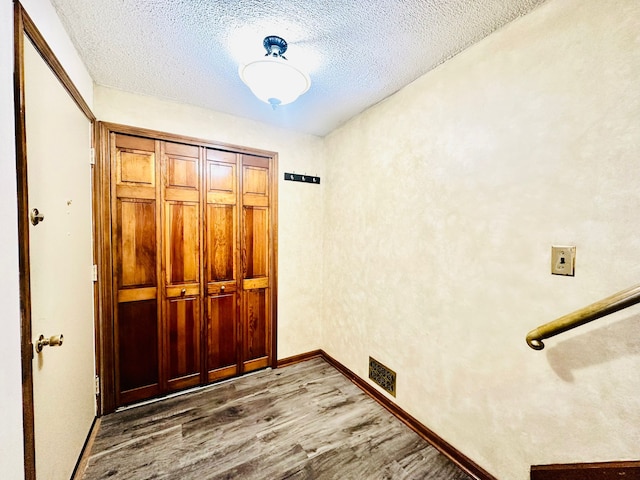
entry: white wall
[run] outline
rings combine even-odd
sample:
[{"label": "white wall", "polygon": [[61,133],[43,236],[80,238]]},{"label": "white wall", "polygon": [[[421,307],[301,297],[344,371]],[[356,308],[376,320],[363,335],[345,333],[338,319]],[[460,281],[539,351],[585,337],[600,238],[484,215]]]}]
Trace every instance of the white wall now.
[{"label": "white wall", "polygon": [[[0,74],[0,216],[4,224],[0,232],[0,272],[0,303],[2,310],[0,325],[4,340],[0,365],[0,418],[0,461],[3,477],[14,479],[23,478],[22,398],[21,387],[19,289],[16,174],[15,169],[15,147],[13,81],[13,2],[9,0],[0,0]],[[24,0],[23,5],[43,34],[90,106],[92,99],[92,82],[73,47],[48,0]]]},{"label": "white wall", "polygon": [[[365,379],[369,354],[398,372],[397,404],[500,479],[526,480],[530,464],[637,459],[640,440],[640,336],[638,332],[640,307],[634,307],[546,342],[546,351],[531,351],[523,340],[529,330],[640,281],[640,229],[637,218],[640,207],[640,87],[640,3],[636,0],[550,0],[528,15],[508,25],[326,137],[325,234],[323,349]],[[550,275],[550,251],[553,244],[577,245],[576,277]]]},{"label": "white wall", "polygon": [[278,358],[283,358],[320,348],[320,327],[322,308],[322,208],[323,186],[284,181],[284,171],[322,176],[324,170],[322,138],[270,127],[264,124],[183,104],[133,94],[98,86],[95,90],[94,102],[96,115],[99,120],[145,128],[225,143],[277,152],[279,161],[278,188]]},{"label": "white wall", "polygon": [[16,188],[13,89],[13,6],[11,0],[0,0],[0,7],[0,216],[3,225],[0,231],[0,292],[0,303],[2,310],[0,317],[0,329],[4,337],[0,367],[0,423],[0,464],[5,478],[18,479],[23,478],[22,396],[21,389],[19,286],[17,215],[17,192]]},{"label": "white wall", "polygon": [[49,45],[87,104],[91,109],[93,100],[93,81],[72,42],[65,30],[54,8],[49,0],[20,0],[23,7]]}]

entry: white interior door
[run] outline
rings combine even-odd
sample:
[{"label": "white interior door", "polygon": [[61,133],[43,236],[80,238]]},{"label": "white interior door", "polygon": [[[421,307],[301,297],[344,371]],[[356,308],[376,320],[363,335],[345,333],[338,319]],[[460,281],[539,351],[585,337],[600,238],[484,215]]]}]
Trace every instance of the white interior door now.
[{"label": "white interior door", "polygon": [[35,208],[45,217],[42,221],[29,227],[30,282],[32,329],[34,347],[41,334],[47,337],[64,335],[62,346],[46,346],[33,358],[33,376],[36,474],[38,480],[69,480],[95,416],[94,355],[94,324],[91,183],[90,149],[92,125],[46,64],[30,41],[24,37],[25,106],[29,211]]}]

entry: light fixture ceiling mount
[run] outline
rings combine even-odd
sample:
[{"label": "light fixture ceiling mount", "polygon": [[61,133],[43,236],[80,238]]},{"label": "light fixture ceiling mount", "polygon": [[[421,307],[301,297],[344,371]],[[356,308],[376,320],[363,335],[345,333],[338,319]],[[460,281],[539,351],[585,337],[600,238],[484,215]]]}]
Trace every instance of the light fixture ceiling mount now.
[{"label": "light fixture ceiling mount", "polygon": [[267,36],[263,41],[263,45],[267,52],[266,56],[270,56],[279,57],[286,59],[284,55],[288,47],[287,42],[282,38],[278,36]]},{"label": "light fixture ceiling mount", "polygon": [[273,109],[281,105],[291,103],[308,90],[311,82],[307,74],[290,63],[284,55],[288,47],[287,42],[279,36],[266,36],[263,45],[267,53],[262,58],[239,67],[239,75],[243,81],[259,99],[271,105]]}]

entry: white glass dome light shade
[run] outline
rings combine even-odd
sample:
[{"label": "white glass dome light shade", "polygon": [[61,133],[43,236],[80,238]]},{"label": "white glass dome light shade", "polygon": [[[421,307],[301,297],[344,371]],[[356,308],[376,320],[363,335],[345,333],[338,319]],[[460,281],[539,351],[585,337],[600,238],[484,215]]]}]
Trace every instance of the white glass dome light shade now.
[{"label": "white glass dome light shade", "polygon": [[288,63],[288,61],[277,57],[265,57],[241,67],[239,72],[242,80],[260,100],[273,106],[284,105],[291,103],[308,90],[311,82],[309,76]]},{"label": "white glass dome light shade", "polygon": [[264,102],[270,104],[273,108],[291,103],[308,90],[311,83],[309,76],[292,65],[286,60],[280,57],[270,56],[265,57],[242,66],[239,69],[239,74],[243,82],[250,88],[254,95]]}]

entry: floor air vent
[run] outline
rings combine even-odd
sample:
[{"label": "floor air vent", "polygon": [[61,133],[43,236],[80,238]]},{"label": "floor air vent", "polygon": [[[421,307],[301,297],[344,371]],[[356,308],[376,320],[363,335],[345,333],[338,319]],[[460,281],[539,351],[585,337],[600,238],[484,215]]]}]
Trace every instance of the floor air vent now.
[{"label": "floor air vent", "polygon": [[369,378],[386,391],[395,397],[396,395],[396,373],[376,360],[369,356]]}]

